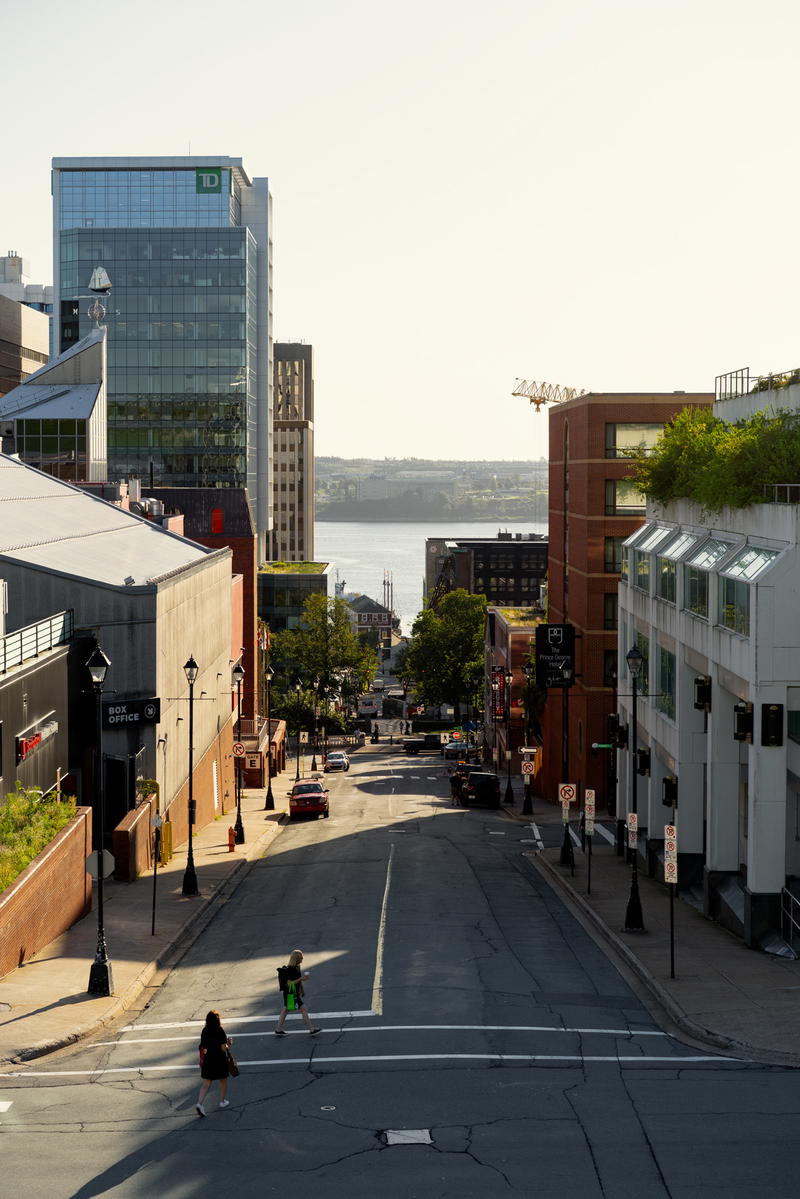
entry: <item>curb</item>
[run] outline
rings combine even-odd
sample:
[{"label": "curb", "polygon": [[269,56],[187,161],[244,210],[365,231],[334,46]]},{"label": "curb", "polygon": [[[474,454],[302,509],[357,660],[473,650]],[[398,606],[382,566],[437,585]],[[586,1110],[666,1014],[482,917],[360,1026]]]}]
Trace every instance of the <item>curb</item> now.
[{"label": "curb", "polygon": [[576,892],[545,858],[538,854],[527,858],[543,879],[576,913],[597,943],[603,942],[617,956],[644,987],[655,1002],[654,1007],[648,1008],[656,1022],[666,1031],[665,1023],[671,1023],[686,1037],[706,1048],[724,1051],[746,1060],[763,1064],[795,1068],[800,1068],[800,1055],[786,1051],[774,1051],[764,1050],[706,1028],[690,1018],[630,949],[599,916],[580,894]]},{"label": "curb", "polygon": [[[163,945],[154,958],[144,965],[122,994],[110,997],[117,1001],[90,1025],[79,1031],[50,1042],[44,1042],[23,1051],[12,1058],[0,1058],[0,1070],[26,1063],[76,1045],[94,1035],[98,1030],[110,1026],[124,1013],[132,1008],[158,972],[163,971],[171,972],[207,928],[219,908],[244,879],[260,856],[257,852],[266,838],[263,832],[252,844],[252,853],[239,859],[229,875],[205,896],[201,896],[202,903],[193,910],[171,939]],[[288,821],[284,811],[273,824],[274,832],[266,844],[271,844]]]}]

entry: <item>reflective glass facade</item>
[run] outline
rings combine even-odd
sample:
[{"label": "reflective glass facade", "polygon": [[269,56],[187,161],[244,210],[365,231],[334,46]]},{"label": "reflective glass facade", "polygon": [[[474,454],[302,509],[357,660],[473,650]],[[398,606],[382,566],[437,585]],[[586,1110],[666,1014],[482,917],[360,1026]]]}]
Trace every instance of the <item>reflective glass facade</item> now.
[{"label": "reflective glass facade", "polygon": [[153,484],[208,487],[245,486],[255,500],[258,470],[258,374],[267,367],[270,352],[258,342],[258,248],[252,230],[241,223],[240,181],[233,169],[151,167],[151,169],[56,169],[54,177],[58,229],[57,269],[61,351],[68,348],[91,328],[84,296],[93,267],[103,265],[113,284],[108,301],[108,477],[114,481],[137,476]]}]

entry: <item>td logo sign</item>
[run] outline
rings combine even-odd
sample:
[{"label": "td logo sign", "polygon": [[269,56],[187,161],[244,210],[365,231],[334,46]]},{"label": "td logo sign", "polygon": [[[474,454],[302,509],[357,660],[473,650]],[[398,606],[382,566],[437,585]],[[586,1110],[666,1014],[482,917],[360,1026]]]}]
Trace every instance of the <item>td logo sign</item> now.
[{"label": "td logo sign", "polygon": [[220,194],[222,189],[221,180],[221,169],[208,167],[196,170],[196,193],[201,194]]}]

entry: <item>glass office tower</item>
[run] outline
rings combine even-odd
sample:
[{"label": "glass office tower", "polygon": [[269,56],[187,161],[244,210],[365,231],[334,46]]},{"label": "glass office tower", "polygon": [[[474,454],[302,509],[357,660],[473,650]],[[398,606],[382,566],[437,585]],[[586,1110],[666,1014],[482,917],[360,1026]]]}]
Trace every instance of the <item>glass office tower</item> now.
[{"label": "glass office tower", "polygon": [[113,287],[108,301],[108,467],[110,480],[140,477],[146,486],[247,487],[259,535],[260,557],[265,557],[271,518],[272,378],[271,205],[267,179],[249,180],[239,158],[53,159],[56,347],[64,351],[91,328],[85,297],[92,270],[99,265],[107,271]]}]

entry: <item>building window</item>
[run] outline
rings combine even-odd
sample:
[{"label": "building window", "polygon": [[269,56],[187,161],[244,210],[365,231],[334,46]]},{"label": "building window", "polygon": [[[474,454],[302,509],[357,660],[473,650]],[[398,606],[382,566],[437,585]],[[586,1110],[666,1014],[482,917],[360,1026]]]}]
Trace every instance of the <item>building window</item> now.
[{"label": "building window", "polygon": [[620,566],[620,570],[621,580],[627,582],[629,578],[629,562],[630,552],[628,546],[623,544],[621,551]]},{"label": "building window", "polygon": [[658,694],[656,700],[656,708],[670,719],[674,720],[675,714],[676,661],[673,653],[659,646],[658,651]]},{"label": "building window", "polygon": [[749,617],[750,589],[748,583],[738,579],[733,579],[722,576],[720,580],[720,624],[737,633],[745,636],[749,636]]},{"label": "building window", "polygon": [[603,686],[610,688],[615,689],[617,682],[617,651],[614,649],[604,649],[603,666]]},{"label": "building window", "polygon": [[684,599],[684,607],[696,615],[708,619],[708,573],[704,570],[694,567],[686,567],[685,572]]},{"label": "building window", "polygon": [[618,596],[616,591],[604,594],[604,630],[616,630],[618,625]]},{"label": "building window", "polygon": [[620,573],[622,570],[622,559],[623,553],[622,546],[624,538],[619,537],[605,537],[604,542],[604,569],[606,573]]},{"label": "building window", "polygon": [[787,711],[787,732],[788,738],[800,744],[800,711]]},{"label": "building window", "polygon": [[636,488],[630,479],[611,479],[605,481],[605,516],[626,515],[643,516],[645,509],[645,498]]},{"label": "building window", "polygon": [[211,531],[212,535],[220,534],[224,534],[224,515],[223,510],[219,508],[216,508],[211,510]]},{"label": "building window", "polygon": [[635,549],[634,554],[634,571],[633,586],[650,594],[650,554]]},{"label": "building window", "polygon": [[625,458],[640,450],[648,452],[654,447],[665,426],[660,423],[607,423],[605,427],[605,458]]},{"label": "building window", "polygon": [[658,557],[656,575],[656,594],[662,599],[674,604],[676,600],[676,563],[668,558]]}]

